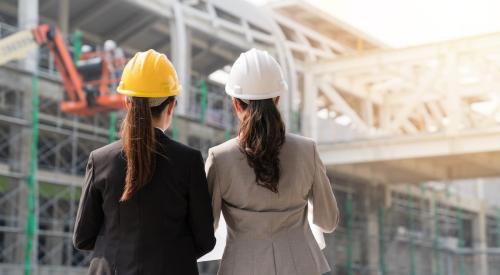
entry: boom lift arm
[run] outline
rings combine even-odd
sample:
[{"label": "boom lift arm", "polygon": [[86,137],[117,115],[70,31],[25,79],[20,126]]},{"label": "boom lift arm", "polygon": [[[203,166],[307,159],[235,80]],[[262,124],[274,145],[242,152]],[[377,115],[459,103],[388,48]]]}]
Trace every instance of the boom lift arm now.
[{"label": "boom lift arm", "polygon": [[[87,60],[82,60],[82,66],[75,65],[67,48],[63,38],[58,28],[45,24],[37,27],[31,30],[18,32],[0,41],[0,65],[15,59],[20,59],[26,57],[34,48],[46,46],[53,57],[56,68],[60,74],[66,94],[61,104],[61,111],[84,116],[92,115],[96,113],[125,108],[125,100],[123,96],[115,92],[111,92],[110,89],[117,80],[110,75],[108,62],[114,62],[114,60],[110,60],[102,53],[97,52],[84,55]],[[99,73],[98,79],[85,79],[87,74],[81,73],[79,69],[89,68],[88,63],[84,61],[97,61],[97,69],[93,68]]]}]

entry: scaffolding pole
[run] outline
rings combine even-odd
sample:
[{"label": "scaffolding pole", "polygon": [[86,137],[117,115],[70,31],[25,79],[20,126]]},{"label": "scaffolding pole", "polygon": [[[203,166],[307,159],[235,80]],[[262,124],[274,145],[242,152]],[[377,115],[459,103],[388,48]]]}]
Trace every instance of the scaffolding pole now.
[{"label": "scaffolding pole", "polygon": [[347,229],[347,255],[346,262],[347,274],[349,275],[353,275],[353,255],[352,250],[353,240],[352,236],[353,222],[353,202],[352,195],[348,194],[346,201]]},{"label": "scaffolding pole", "polygon": [[[459,274],[461,275],[465,275],[464,258],[464,256],[461,250],[463,249],[465,244],[464,241],[464,235],[463,216],[463,211],[460,207],[457,211],[459,229],[458,232],[459,241],[458,245],[460,249],[459,262]],[[460,200],[460,197],[458,197],[458,200]]]},{"label": "scaffolding pole", "polygon": [[81,52],[81,46],[82,48],[81,39],[82,35],[81,32],[77,31],[75,31],[73,35],[73,59],[75,63],[75,64],[80,60]]},{"label": "scaffolding pole", "polygon": [[415,233],[414,224],[414,207],[413,203],[412,190],[410,186],[408,186],[408,191],[409,197],[408,202],[409,226],[410,232],[409,236],[410,240],[410,274],[412,275],[416,275],[415,253],[415,248],[414,231]]},{"label": "scaffolding pole", "polygon": [[223,113],[224,125],[224,138],[226,141],[230,139],[231,137],[231,127],[232,129],[230,117],[231,113],[231,107],[229,102],[228,101],[227,97],[226,96],[223,100],[223,107],[224,115]]},{"label": "scaffolding pole", "polygon": [[433,243],[434,250],[436,275],[441,275],[440,253],[440,247],[439,243],[440,233],[439,216],[437,211],[437,207],[436,194],[434,191],[433,213],[434,223],[434,235],[435,233],[434,240],[434,245]]},{"label": "scaffolding pole", "polygon": [[500,208],[498,208],[497,211],[496,223],[497,235],[496,242],[497,240],[497,247],[500,247]]},{"label": "scaffolding pole", "polygon": [[206,115],[207,103],[208,99],[207,98],[207,87],[206,82],[203,78],[200,83],[200,92],[201,96],[200,101],[200,121],[201,123],[205,123],[206,119]]},{"label": "scaffolding pole", "polygon": [[227,125],[224,132],[224,138],[226,141],[230,139],[231,139],[231,130]]},{"label": "scaffolding pole", "polygon": [[109,131],[108,129],[109,143],[115,142],[117,134],[116,133],[116,124],[117,116],[116,111],[111,111],[109,114]]},{"label": "scaffolding pole", "polygon": [[174,140],[178,140],[178,132],[177,119],[178,119],[176,115],[174,114],[172,118],[172,137]]},{"label": "scaffolding pole", "polygon": [[379,234],[379,271],[381,275],[387,275],[387,271],[385,257],[385,211],[384,206],[380,206],[378,210],[378,222],[379,226],[378,230]]},{"label": "scaffolding pole", "polygon": [[293,121],[292,122],[291,132],[295,133],[299,133],[300,131],[300,113],[297,111],[293,111],[292,116]]},{"label": "scaffolding pole", "polygon": [[37,168],[38,146],[39,126],[38,128],[39,86],[38,77],[35,72],[32,77],[32,123],[31,156],[28,179],[27,186],[28,191],[27,202],[26,237],[24,267],[24,274],[27,275],[31,274],[32,266],[32,254],[34,243],[33,245],[37,223],[35,210],[36,204],[37,187],[36,174]]}]

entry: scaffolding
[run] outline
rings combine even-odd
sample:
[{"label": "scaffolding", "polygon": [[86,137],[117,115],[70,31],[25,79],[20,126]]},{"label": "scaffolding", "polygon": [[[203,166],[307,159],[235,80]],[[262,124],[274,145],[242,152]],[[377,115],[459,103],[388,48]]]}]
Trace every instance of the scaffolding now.
[{"label": "scaffolding", "polygon": [[[231,101],[224,93],[223,84],[209,78],[210,74],[232,63],[242,51],[254,46],[269,50],[284,67],[291,87],[291,97],[283,99],[283,110],[289,129],[325,141],[317,129],[328,130],[328,141],[349,141],[353,139],[378,137],[371,128],[333,127],[328,123],[347,115],[356,125],[375,125],[373,115],[382,115],[376,104],[365,103],[379,98],[366,96],[356,79],[375,83],[373,89],[402,84],[366,77],[364,70],[340,70],[333,75],[331,70],[309,71],[311,64],[333,64],[340,67],[366,60],[355,55],[361,51],[375,51],[384,48],[382,44],[298,1],[287,1],[266,10],[236,0],[216,1],[108,1],[80,1],[70,13],[81,14],[68,24],[80,31],[67,37],[74,37],[75,59],[82,42],[98,45],[108,38],[116,39],[129,54],[140,49],[155,48],[171,56],[183,82],[184,90],[169,133],[175,139],[190,144],[206,155],[208,148],[235,136],[236,122],[231,110]],[[59,105],[63,95],[59,76],[47,51],[41,48],[35,77],[16,62],[0,67],[0,274],[18,274],[26,269],[31,274],[85,274],[91,255],[74,249],[71,242],[73,223],[81,191],[80,187],[88,156],[91,151],[117,139],[123,112],[115,112],[88,117],[76,117],[60,112]],[[423,180],[412,185],[403,180],[391,180],[395,185],[384,184],[382,177],[356,178],[352,175],[368,169],[338,171],[338,166],[327,164],[335,178],[331,178],[341,211],[342,221],[336,232],[326,236],[327,247],[325,254],[335,274],[436,274],[500,274],[500,209],[461,199],[456,194],[425,187]],[[10,3],[0,4],[0,13],[6,21],[0,23],[0,38],[17,31],[15,8]],[[58,1],[43,1],[39,11],[41,21],[58,21],[50,11],[55,9]],[[408,123],[418,123],[410,116],[401,121],[400,127],[378,128],[405,135],[416,132]],[[216,274],[217,262],[199,264],[203,274]],[[417,105],[416,119],[432,121]],[[442,114],[442,107],[435,108],[434,103],[423,103],[433,113]],[[117,19],[133,17],[142,19],[124,24]],[[398,72],[391,62],[386,74]],[[483,117],[474,116],[474,121],[481,122]],[[349,133],[345,137],[337,136],[345,131]],[[485,121],[481,125],[491,125],[492,121]],[[392,56],[388,49],[383,56]],[[413,169],[409,163],[405,171]],[[327,119],[318,119],[319,114]],[[357,154],[364,157],[372,154]]]}]

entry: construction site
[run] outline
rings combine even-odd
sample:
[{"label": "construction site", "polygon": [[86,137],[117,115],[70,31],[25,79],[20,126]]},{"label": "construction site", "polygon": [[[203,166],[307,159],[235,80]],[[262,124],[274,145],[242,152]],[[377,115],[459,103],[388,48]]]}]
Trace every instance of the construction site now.
[{"label": "construction site", "polygon": [[[288,131],[315,139],[319,145],[320,156],[326,166],[341,213],[341,223],[334,233],[324,235],[326,246],[324,252],[334,275],[428,275],[498,275],[500,269],[500,31],[404,47],[394,47],[304,0],[273,1],[215,0],[1,0],[0,5],[0,274],[73,275],[86,274],[91,254],[75,249],[71,240],[87,160],[91,151],[120,138],[120,124],[124,115],[124,98],[115,91],[125,63],[135,52],[153,49],[166,54],[173,62],[183,87],[168,134],[174,139],[199,149],[205,158],[209,148],[237,135],[238,125],[224,87],[230,67],[241,52],[254,48],[268,50],[283,67],[290,91],[279,102]],[[218,261],[199,262],[200,275],[217,274]]]}]

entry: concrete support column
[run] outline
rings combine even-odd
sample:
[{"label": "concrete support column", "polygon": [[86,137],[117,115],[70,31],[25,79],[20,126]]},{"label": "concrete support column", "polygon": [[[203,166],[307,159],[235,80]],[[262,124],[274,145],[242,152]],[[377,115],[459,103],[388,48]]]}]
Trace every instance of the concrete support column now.
[{"label": "concrete support column", "polygon": [[67,37],[67,35],[69,31],[69,9],[70,1],[68,0],[59,0],[58,13],[58,21],[59,27],[63,35],[63,36]]},{"label": "concrete support column", "polygon": [[[19,29],[28,29],[36,27],[38,24],[38,0],[18,0],[18,25]],[[22,142],[21,149],[18,153],[20,154],[19,159],[20,160],[19,171],[24,175],[28,175],[30,166],[31,156],[31,148],[32,134],[31,127],[22,127],[21,144]],[[23,118],[28,121],[32,121],[32,87],[33,83],[22,83],[21,87],[25,88],[22,107]],[[21,61],[21,67],[28,72],[36,74],[38,65],[38,51],[34,51]],[[23,188],[23,192],[20,193],[19,205],[20,213],[24,218],[29,214],[27,205],[28,193],[26,188]],[[32,270],[35,275],[36,273],[36,263],[33,262],[36,258],[38,246],[37,247],[36,229],[35,232],[35,236],[33,239],[33,244],[31,257],[32,261]],[[26,244],[26,236],[21,234],[19,236],[21,243],[23,249]],[[26,186],[26,180],[22,180],[18,183]],[[24,257],[18,260],[22,262]],[[27,225],[23,224],[23,229]],[[35,209],[37,208],[35,203]],[[24,251],[22,253],[24,256]]]},{"label": "concrete support column", "polygon": [[189,105],[191,66],[191,49],[190,36],[184,20],[184,15],[182,9],[182,5],[178,0],[173,4],[174,20],[171,25],[171,37],[172,59],[182,86],[182,93],[178,98],[177,113],[181,115],[185,115],[188,113]]},{"label": "concrete support column", "polygon": [[[18,0],[18,25],[19,29],[27,29],[35,27],[38,25],[38,0]],[[25,69],[31,72],[34,72],[37,66],[37,52],[35,51],[24,59],[22,62]]]},{"label": "concrete support column", "polygon": [[475,270],[477,275],[489,275],[488,269],[487,248],[487,232],[486,234],[487,226],[487,219],[486,214],[487,204],[483,199],[480,204],[479,212],[477,218],[475,218],[473,227],[474,245],[474,250],[476,251],[474,259]]},{"label": "concrete support column", "polygon": [[318,132],[317,106],[317,100],[318,88],[314,82],[314,78],[312,74],[305,73],[303,83],[304,89],[304,93],[302,107],[303,105],[302,119],[303,125],[302,130],[302,134],[306,136],[310,137],[316,140],[318,139]]}]

